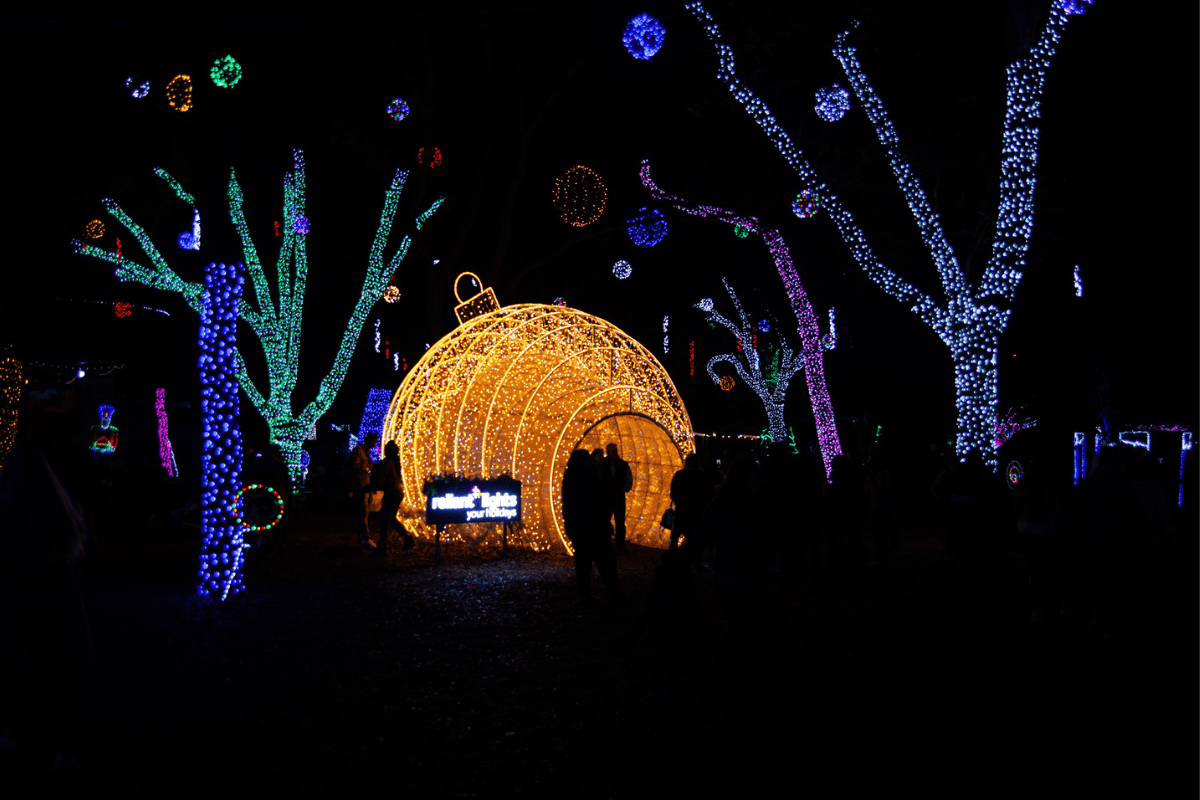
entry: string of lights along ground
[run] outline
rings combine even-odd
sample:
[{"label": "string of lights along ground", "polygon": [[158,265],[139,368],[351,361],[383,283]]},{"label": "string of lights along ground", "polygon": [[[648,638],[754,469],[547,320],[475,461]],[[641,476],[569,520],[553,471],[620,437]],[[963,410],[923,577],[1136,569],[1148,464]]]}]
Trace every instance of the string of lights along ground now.
[{"label": "string of lights along ground", "polygon": [[[392,400],[384,426],[383,440],[399,444],[405,494],[400,516],[415,535],[431,538],[435,531],[424,524],[423,482],[432,477],[495,478],[508,475],[522,482],[523,544],[539,551],[559,545],[572,552],[564,535],[561,511],[561,482],[569,455],[576,448],[594,449],[614,442],[635,473],[634,489],[627,495],[628,540],[639,544],[666,547],[668,534],[657,524],[670,504],[670,480],[692,448],[690,419],[670,376],[649,350],[612,324],[577,309],[550,304],[523,304],[500,307],[487,290],[459,305],[461,325],[431,347],[411,369]],[[453,539],[499,541],[499,530],[480,531],[455,525],[447,533]]]},{"label": "string of lights along ground", "polygon": [[[411,247],[411,237],[404,236],[390,257],[385,257],[390,233],[408,173],[397,170],[385,195],[383,208],[367,261],[367,268],[358,300],[345,326],[334,362],[320,383],[316,397],[305,406],[294,395],[298,375],[302,318],[308,269],[306,238],[312,227],[306,213],[306,169],[302,150],[293,150],[293,170],[283,176],[283,221],[276,265],[277,299],[272,293],[243,209],[244,195],[232,169],[227,194],[230,216],[242,247],[244,264],[254,291],[254,301],[242,299],[237,309],[257,338],[266,358],[269,391],[264,395],[249,375],[241,351],[235,352],[238,382],[268,425],[272,442],[279,445],[294,481],[302,476],[303,445],[308,431],[327,412],[343,382],[356,345],[370,310],[386,294],[389,278],[397,272]],[[75,252],[113,263],[117,278],[180,294],[194,311],[202,313],[202,285],[180,279],[146,232],[115,201],[103,201],[108,213],[134,237],[148,263],[140,263],[127,255],[74,240]],[[180,200],[194,205],[194,197],[163,169],[154,170],[169,185]],[[414,220],[419,231],[444,201],[439,198]]]},{"label": "string of lights along ground", "polygon": [[199,360],[203,433],[202,466],[202,539],[198,591],[201,596],[224,600],[244,589],[241,573],[246,547],[236,509],[243,455],[239,414],[239,388],[235,373],[236,325],[244,280],[242,266],[212,263],[206,271],[202,301]]},{"label": "string of lights along ground", "polygon": [[[819,445],[827,477],[831,470],[833,458],[842,452],[837,432],[832,402],[825,381],[823,351],[836,348],[833,311],[830,309],[830,331],[825,338],[821,336],[817,317],[805,291],[785,240],[778,230],[764,227],[756,217],[742,217],[715,206],[695,204],[661,190],[651,177],[651,167],[648,160],[643,160],[639,174],[642,184],[657,200],[670,203],[679,210],[694,216],[717,219],[731,226],[738,238],[747,238],[751,232],[761,238],[774,262],[797,320],[797,328],[801,341],[801,355],[798,359],[804,368],[810,401],[813,411]],[[709,298],[697,306],[710,314],[714,306]],[[694,346],[689,353],[689,372],[694,375]]]},{"label": "string of lights along ground", "polygon": [[939,275],[947,303],[942,308],[933,299],[880,263],[852,215],[819,177],[798,146],[762,101],[737,76],[733,50],[724,40],[717,23],[699,0],[684,4],[703,27],[718,53],[718,76],[793,169],[803,187],[826,209],[860,267],[875,283],[918,315],[950,349],[954,368],[957,421],[956,452],[961,460],[974,450],[994,469],[998,467],[992,434],[996,419],[998,394],[997,371],[999,337],[1007,325],[1032,233],[1041,98],[1056,46],[1070,17],[1084,13],[1091,0],[1055,0],[1040,34],[1026,56],[1009,65],[1000,172],[1000,198],[991,256],[977,287],[971,287],[917,178],[899,152],[899,136],[877,93],[869,83],[847,30],[837,37],[833,50],[860,105],[873,125]]}]

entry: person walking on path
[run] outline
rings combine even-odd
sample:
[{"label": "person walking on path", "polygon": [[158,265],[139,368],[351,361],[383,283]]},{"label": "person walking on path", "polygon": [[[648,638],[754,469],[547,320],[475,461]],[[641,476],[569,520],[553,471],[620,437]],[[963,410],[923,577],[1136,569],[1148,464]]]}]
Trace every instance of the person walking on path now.
[{"label": "person walking on path", "polygon": [[622,602],[613,550],[609,539],[610,529],[608,521],[612,514],[611,507],[600,483],[595,478],[591,456],[584,450],[576,450],[570,456],[562,483],[562,507],[566,534],[573,547],[576,574],[581,603],[586,606],[592,602],[590,587],[593,562],[599,572],[614,603]]},{"label": "person walking on path", "polygon": [[605,450],[607,454],[603,466],[603,477],[602,484],[610,506],[609,516],[613,517],[615,534],[615,545],[617,550],[624,550],[626,537],[626,527],[625,523],[626,507],[625,495],[632,489],[633,477],[629,464],[619,456],[617,444],[610,442]]},{"label": "person walking on path", "polygon": [[388,536],[394,523],[404,495],[398,445],[393,441],[388,441],[384,448],[385,457],[374,465],[368,487],[372,491],[382,490],[384,494],[379,525],[378,543],[371,556],[386,557]]},{"label": "person walking on path", "polygon": [[373,431],[369,431],[359,445],[353,449],[350,459],[350,477],[353,495],[361,523],[358,530],[357,544],[367,547],[374,547],[370,537],[370,527],[369,523],[371,494],[367,489],[370,482],[370,475],[373,464],[370,455],[378,440],[378,435]]},{"label": "person walking on path", "polygon": [[698,526],[705,507],[711,497],[711,490],[705,475],[701,472],[699,455],[690,452],[685,458],[683,468],[674,474],[670,487],[670,495],[674,504],[673,523],[668,550],[676,550],[681,535],[685,540],[693,535]]}]

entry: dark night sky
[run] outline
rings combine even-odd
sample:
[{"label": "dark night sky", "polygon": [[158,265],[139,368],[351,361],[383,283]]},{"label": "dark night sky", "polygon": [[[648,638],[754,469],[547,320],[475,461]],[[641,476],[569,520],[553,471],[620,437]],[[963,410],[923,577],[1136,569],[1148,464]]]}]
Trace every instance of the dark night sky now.
[{"label": "dark night sky", "polygon": [[[704,296],[726,303],[719,277],[728,275],[751,314],[791,319],[782,287],[764,248],[716,223],[667,211],[671,235],[651,251],[632,246],[619,227],[628,214],[651,201],[636,179],[639,161],[649,157],[663,189],[758,216],[784,233],[817,311],[836,305],[843,345],[825,361],[838,414],[872,411],[921,437],[954,423],[949,353],[929,329],[863,277],[826,215],[802,222],[789,213],[799,181],[716,78],[716,54],[682,4],[569,3],[501,8],[443,2],[443,11],[362,19],[4,22],[7,128],[0,267],[7,312],[1,333],[30,356],[126,360],[125,391],[165,384],[171,396],[196,398],[196,318],[177,297],[115,280],[107,264],[73,254],[70,243],[94,217],[114,228],[99,201],[112,196],[144,227],[183,278],[199,281],[207,261],[241,261],[224,200],[228,170],[236,168],[263,263],[274,264],[272,221],[280,218],[281,184],[293,147],[304,147],[308,167],[309,283],[298,399],[307,403],[323,375],[357,296],[386,185],[396,167],[412,170],[402,209],[447,197],[400,271],[401,303],[375,307],[328,422],[357,421],[368,386],[397,386],[401,378],[371,348],[373,318],[412,365],[429,342],[451,328],[449,282],[431,272],[430,258],[446,259],[462,236],[456,269],[496,275],[501,302],[551,301],[558,296],[627,330],[659,356],[680,388],[698,430],[737,421],[765,425],[762,407],[747,389],[721,394],[704,378],[702,364],[729,344],[690,306]],[[1036,415],[1074,426],[1086,421],[1079,390],[1089,363],[1109,364],[1130,422],[1197,423],[1197,275],[1195,164],[1197,129],[1194,15],[1179,21],[1130,3],[1101,1],[1067,27],[1044,97],[1037,213],[1029,265],[1003,345],[1001,409],[1026,403]],[[1047,3],[713,2],[708,6],[736,50],[742,78],[764,99],[864,227],[885,264],[940,297],[933,268],[861,108],[831,125],[812,113],[815,89],[845,79],[830,52],[834,34],[857,17],[860,58],[897,124],[903,147],[964,263],[986,262],[996,200],[1005,65],[1040,28]],[[577,163],[597,169],[610,189],[608,209],[595,226],[615,229],[580,242],[514,284],[512,276],[579,233],[557,219],[548,199],[553,178]],[[664,49],[649,63],[632,60],[620,42],[624,23],[643,10],[661,18],[668,30]],[[531,136],[503,259],[494,267],[504,229],[501,212],[518,167],[520,133],[571,69],[576,69]],[[151,171],[163,166],[196,195],[205,226],[201,252],[183,252],[172,244],[192,213]],[[184,115],[167,108],[162,87],[180,71],[195,79],[195,108]],[[216,89],[207,77],[209,64],[229,52],[244,66],[245,78],[234,90]],[[168,310],[170,318],[142,311],[120,321],[105,307],[62,299],[124,301]],[[414,163],[418,147],[438,146],[446,161],[432,172]],[[409,119],[396,124],[382,110],[397,95],[414,107]],[[152,83],[149,97],[135,101],[122,84],[127,75]],[[800,380],[788,404],[800,423],[808,410]],[[617,258],[632,262],[633,277],[618,282],[609,271]],[[672,352],[662,356],[662,315],[671,315]],[[1085,298],[1072,296],[1073,265],[1084,269]],[[697,344],[697,375],[687,376],[687,341]],[[444,306],[430,306],[430,291],[442,292]]]}]

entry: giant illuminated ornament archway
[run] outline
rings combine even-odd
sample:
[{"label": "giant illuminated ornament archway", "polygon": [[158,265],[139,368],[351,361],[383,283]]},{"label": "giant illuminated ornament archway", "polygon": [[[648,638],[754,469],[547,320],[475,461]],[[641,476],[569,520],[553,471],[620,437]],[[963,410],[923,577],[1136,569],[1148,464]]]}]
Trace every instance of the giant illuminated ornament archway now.
[{"label": "giant illuminated ornament archway", "polygon": [[[560,542],[570,553],[572,549],[562,530],[561,481],[569,455],[576,448],[594,449],[615,442],[636,478],[627,499],[627,539],[635,544],[666,547],[668,536],[657,524],[670,504],[670,482],[686,454],[693,451],[690,418],[669,375],[648,349],[607,321],[570,307],[536,303],[500,306],[490,288],[485,290],[475,276],[465,272],[456,282],[458,327],[431,347],[410,371],[393,398],[383,426],[383,440],[399,444],[405,496],[400,516],[415,534],[431,538],[435,531],[424,523],[424,481],[437,475],[489,478],[509,475],[522,482],[522,521],[529,546],[543,551]],[[449,538],[479,541],[502,534],[465,525],[447,530]],[[463,301],[458,287],[473,280],[475,295]]]}]

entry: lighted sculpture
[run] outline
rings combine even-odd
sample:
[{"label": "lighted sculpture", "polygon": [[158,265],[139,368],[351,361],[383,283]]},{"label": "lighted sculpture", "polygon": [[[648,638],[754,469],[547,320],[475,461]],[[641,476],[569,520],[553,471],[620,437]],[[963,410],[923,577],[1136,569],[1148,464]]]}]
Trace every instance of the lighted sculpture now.
[{"label": "lighted sculpture", "polygon": [[[547,550],[559,542],[571,553],[561,517],[561,482],[569,455],[575,448],[595,449],[614,441],[634,472],[634,485],[627,497],[627,539],[633,543],[666,548],[668,536],[657,524],[670,504],[669,482],[692,447],[690,419],[670,376],[649,350],[609,322],[570,307],[536,303],[500,307],[493,294],[475,279],[473,297],[459,298],[459,326],[432,346],[409,372],[393,398],[383,426],[383,440],[398,443],[406,498],[399,514],[413,534],[431,539],[435,531],[424,523],[423,484],[428,477],[450,474],[487,479],[507,475],[521,481],[524,536],[535,550]],[[452,540],[500,539],[501,531],[453,525],[445,534]],[[456,297],[468,273],[456,280]]]},{"label": "lighted sculpture", "polygon": [[21,391],[24,384],[22,363],[12,353],[12,345],[7,345],[0,357],[0,467],[16,442]]},{"label": "lighted sculpture", "polygon": [[115,410],[111,405],[102,404],[98,406],[99,425],[91,427],[92,435],[91,449],[95,452],[101,454],[110,454],[116,451],[118,443],[119,429],[111,424],[112,416]]}]

